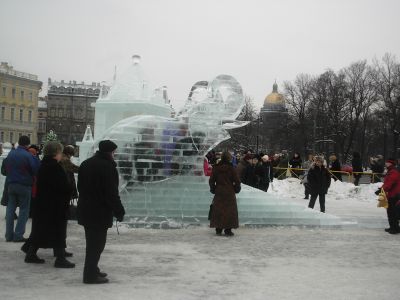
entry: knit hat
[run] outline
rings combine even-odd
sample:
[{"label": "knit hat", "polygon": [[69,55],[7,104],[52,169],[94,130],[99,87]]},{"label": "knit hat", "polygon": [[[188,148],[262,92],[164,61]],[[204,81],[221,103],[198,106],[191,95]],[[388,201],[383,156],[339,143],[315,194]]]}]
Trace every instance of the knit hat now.
[{"label": "knit hat", "polygon": [[117,149],[117,145],[113,142],[109,140],[102,140],[104,141],[100,141],[99,146],[99,151],[102,152],[109,153]]},{"label": "knit hat", "polygon": [[393,165],[396,165],[396,163],[395,159],[390,158],[386,160],[386,163],[389,163]]},{"label": "knit hat", "polygon": [[269,156],[268,155],[264,155],[260,158],[265,162],[267,162],[269,160]]}]

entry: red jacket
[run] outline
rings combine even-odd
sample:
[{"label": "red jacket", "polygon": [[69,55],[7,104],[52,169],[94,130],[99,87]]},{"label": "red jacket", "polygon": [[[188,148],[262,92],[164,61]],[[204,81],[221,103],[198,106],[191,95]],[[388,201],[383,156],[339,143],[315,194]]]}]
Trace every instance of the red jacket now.
[{"label": "red jacket", "polygon": [[212,172],[212,168],[209,164],[207,159],[205,157],[203,167],[204,171],[204,175],[207,176],[211,176]]},{"label": "red jacket", "polygon": [[393,166],[389,168],[387,173],[384,179],[384,183],[382,187],[386,193],[388,198],[392,198],[399,194],[400,194],[400,172]]}]

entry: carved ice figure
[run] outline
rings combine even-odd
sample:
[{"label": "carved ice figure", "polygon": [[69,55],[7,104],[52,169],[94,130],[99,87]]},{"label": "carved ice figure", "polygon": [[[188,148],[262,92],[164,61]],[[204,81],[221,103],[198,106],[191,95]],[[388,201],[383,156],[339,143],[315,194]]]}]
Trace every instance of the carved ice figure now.
[{"label": "carved ice figure", "polygon": [[[229,126],[229,128],[243,126],[246,122],[233,122],[243,107],[244,99],[241,86],[233,77],[226,75],[220,75],[208,84],[202,84],[201,88],[206,89],[206,93],[194,97],[195,87],[191,92],[184,107],[175,119],[151,115],[145,115],[129,117],[115,124],[103,134],[102,139],[112,139],[118,146],[115,158],[122,178],[121,184],[130,186],[134,183],[161,181],[177,175],[203,176],[203,164],[206,153],[223,141],[231,137],[224,127]],[[97,148],[98,140],[95,145]]]},{"label": "carved ice figure", "polygon": [[[192,88],[183,109],[174,118],[152,114],[153,104],[145,105],[142,110],[149,113],[123,119],[112,126],[97,138],[92,150],[96,149],[100,140],[107,139],[113,140],[118,146],[115,158],[120,176],[120,193],[127,212],[128,222],[137,226],[155,224],[162,227],[177,221],[182,224],[197,224],[206,221],[212,196],[209,191],[208,179],[203,172],[204,155],[221,142],[231,137],[226,130],[243,126],[246,122],[235,121],[244,104],[243,92],[239,83],[230,75],[219,75],[214,80],[197,82]],[[263,225],[267,224],[296,225],[341,225],[339,218],[326,214],[322,214],[256,189],[243,185],[241,193],[237,196],[240,222],[244,224]],[[118,97],[125,97],[122,91]],[[137,97],[134,92],[131,97]],[[114,95],[119,94],[114,90]]]}]

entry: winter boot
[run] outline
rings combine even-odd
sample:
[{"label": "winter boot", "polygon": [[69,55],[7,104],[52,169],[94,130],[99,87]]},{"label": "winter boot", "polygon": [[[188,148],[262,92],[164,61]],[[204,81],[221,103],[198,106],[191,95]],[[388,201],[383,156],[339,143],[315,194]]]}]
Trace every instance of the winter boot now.
[{"label": "winter boot", "polygon": [[[65,257],[72,257],[73,255],[73,253],[67,252],[64,248],[63,255]],[[57,257],[57,253],[55,252],[58,252],[53,250],[53,253],[54,257]]]},{"label": "winter boot", "polygon": [[107,273],[103,272],[102,273],[98,267],[97,270],[97,275],[100,277],[106,277],[109,275]]},{"label": "winter boot", "polygon": [[214,229],[216,230],[216,235],[221,235],[222,234],[222,230],[223,229],[219,228]]},{"label": "winter boot", "polygon": [[230,230],[232,229],[225,229],[224,232],[226,236],[234,236],[234,233]]},{"label": "winter boot", "polygon": [[90,279],[83,278],[85,279],[83,279],[83,283],[88,284],[102,284],[107,283],[110,281],[107,278],[98,276],[97,277]]},{"label": "winter boot", "polygon": [[37,248],[31,245],[30,245],[27,251],[27,253],[24,261],[27,263],[41,264],[45,263],[45,261],[44,259],[40,259],[37,255]]},{"label": "winter boot", "polygon": [[56,268],[73,268],[76,266],[74,265],[76,264],[72,263],[63,257],[57,257],[55,261],[54,266]]}]

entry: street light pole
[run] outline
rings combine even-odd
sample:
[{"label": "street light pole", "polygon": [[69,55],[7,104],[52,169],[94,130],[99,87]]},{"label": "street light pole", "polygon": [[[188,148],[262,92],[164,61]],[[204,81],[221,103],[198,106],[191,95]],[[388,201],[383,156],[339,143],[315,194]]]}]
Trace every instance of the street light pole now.
[{"label": "street light pole", "polygon": [[257,125],[257,129],[256,144],[256,152],[258,155],[259,143],[259,131],[260,119],[260,115],[258,116]]}]

